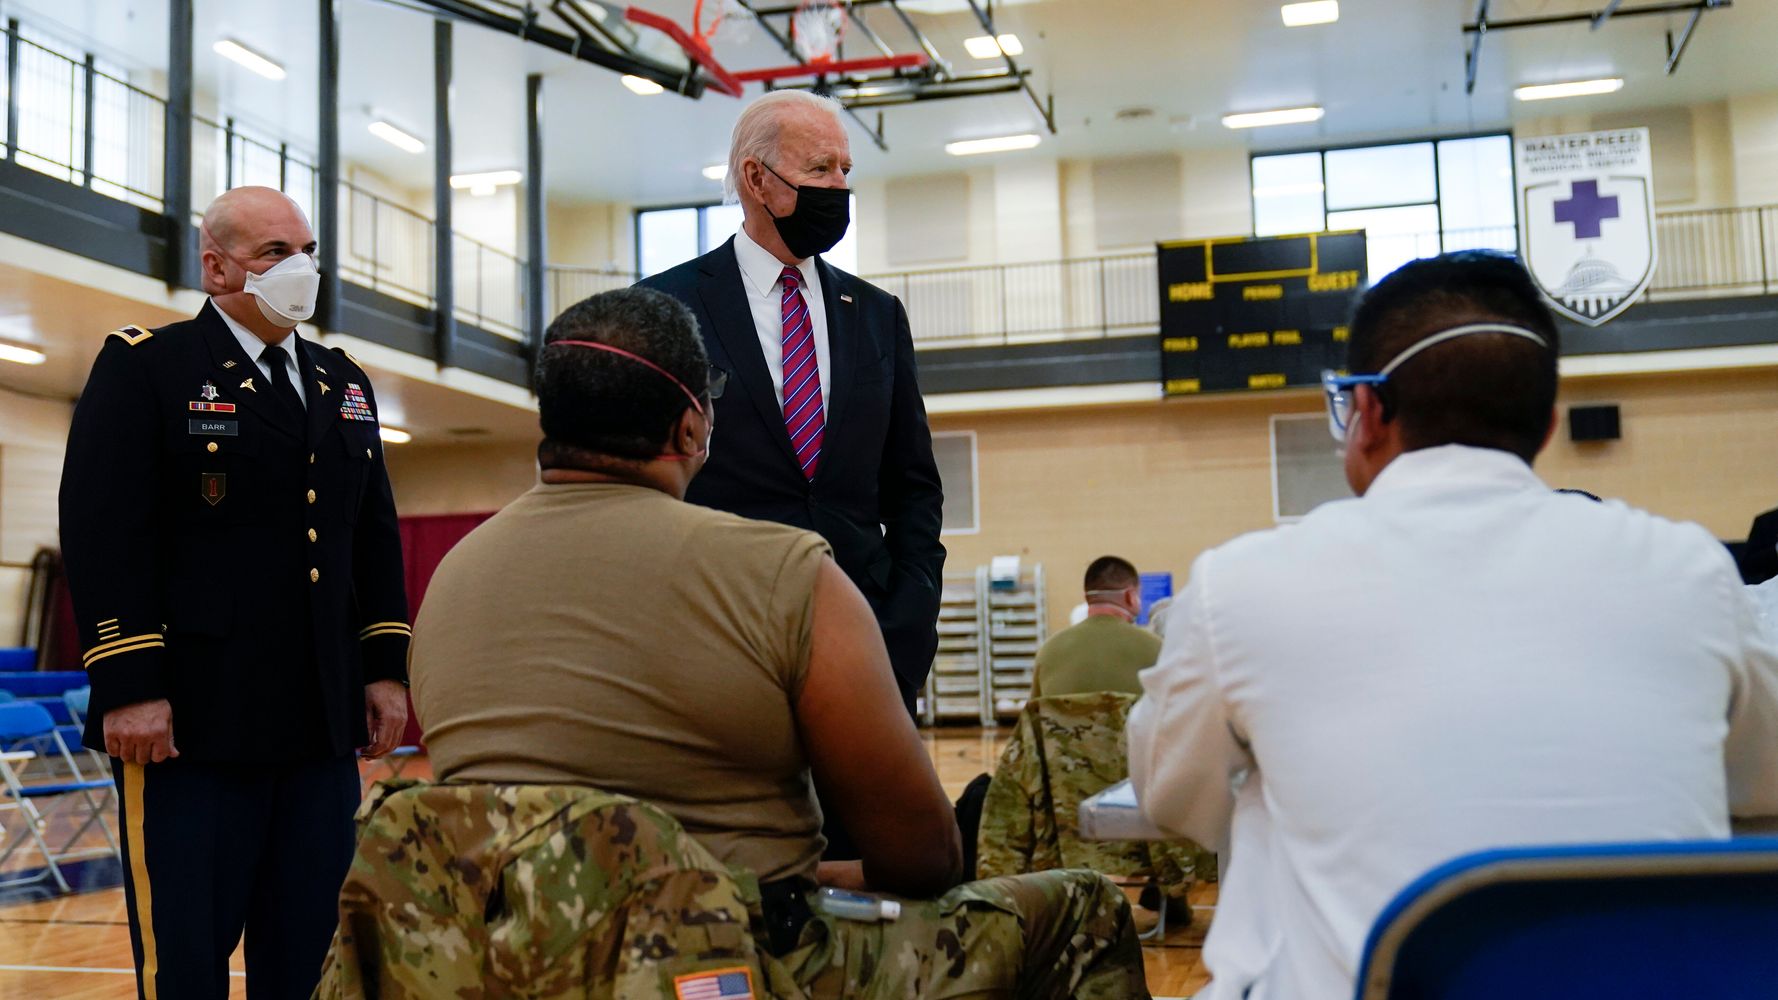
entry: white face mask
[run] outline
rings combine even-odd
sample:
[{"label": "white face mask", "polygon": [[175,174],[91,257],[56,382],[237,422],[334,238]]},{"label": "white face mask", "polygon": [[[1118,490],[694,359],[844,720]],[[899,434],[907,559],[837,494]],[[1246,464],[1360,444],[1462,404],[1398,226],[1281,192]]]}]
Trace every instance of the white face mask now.
[{"label": "white face mask", "polygon": [[311,255],[305,253],[292,255],[261,274],[246,273],[243,292],[255,296],[260,312],[271,324],[289,330],[312,317],[316,307],[320,276],[315,260]]}]

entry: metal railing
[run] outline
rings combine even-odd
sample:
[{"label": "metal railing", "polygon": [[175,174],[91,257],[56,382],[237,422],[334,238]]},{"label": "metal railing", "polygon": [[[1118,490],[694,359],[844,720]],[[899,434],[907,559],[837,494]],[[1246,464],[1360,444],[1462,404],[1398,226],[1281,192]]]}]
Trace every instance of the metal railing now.
[{"label": "metal railing", "polygon": [[632,272],[565,265],[549,265],[546,269],[546,315],[552,319],[571,306],[595,294],[628,287],[638,281],[638,275]]},{"label": "metal railing", "polygon": [[[911,271],[867,276],[867,280],[899,296],[907,309],[916,346],[931,348],[985,346],[1155,333],[1159,327],[1159,296],[1155,254],[1144,253],[1050,262]],[[1778,292],[1778,206],[1658,213],[1656,219],[1658,261],[1647,295],[1650,302]],[[1414,258],[1470,248],[1517,249],[1516,227],[1494,227],[1429,233],[1375,234],[1367,242],[1373,279]]]},{"label": "metal railing", "polygon": [[1159,313],[1155,254],[1148,253],[1057,261],[882,274],[866,278],[903,300],[918,345],[956,347],[1105,337],[1157,330]]},{"label": "metal railing", "polygon": [[429,309],[434,303],[433,222],[422,214],[349,183],[341,183],[341,195],[345,203],[341,212],[342,238],[335,252],[341,277],[372,289]]},{"label": "metal railing", "polygon": [[0,157],[66,182],[156,211],[163,209],[162,148],[165,104],[159,97],[101,69],[90,53],[82,61],[27,39],[10,22],[0,28],[0,90],[6,110],[4,134],[0,136]]},{"label": "metal railing", "polygon": [[527,263],[514,255],[460,234],[453,234],[455,313],[459,320],[472,323],[482,329],[515,340],[524,340]]},{"label": "metal railing", "polygon": [[223,193],[238,186],[253,185],[271,187],[286,192],[312,220],[319,197],[319,176],[313,159],[292,149],[287,143],[255,137],[251,129],[229,116],[219,123],[195,114],[192,120],[192,201],[194,216],[201,217],[202,209]]},{"label": "metal railing", "polygon": [[1650,288],[1650,299],[1665,300],[1740,294],[1771,294],[1778,286],[1778,206],[1656,213],[1657,266]]}]

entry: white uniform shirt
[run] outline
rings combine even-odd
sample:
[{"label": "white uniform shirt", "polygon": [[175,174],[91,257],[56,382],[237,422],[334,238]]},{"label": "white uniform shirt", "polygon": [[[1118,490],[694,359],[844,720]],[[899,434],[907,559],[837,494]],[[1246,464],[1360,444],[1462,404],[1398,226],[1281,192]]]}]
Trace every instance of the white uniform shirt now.
[{"label": "white uniform shirt", "polygon": [[[742,229],[734,236],[735,251],[761,347],[779,404],[783,403],[783,372],[782,271],[786,265],[760,246]],[[809,311],[824,408],[828,406],[831,384],[830,346],[824,300],[815,258],[807,258],[797,268],[803,279],[801,291]]]},{"label": "white uniform shirt", "polygon": [[[268,381],[272,376],[270,365],[260,357],[268,345],[252,332],[212,302],[214,308],[247,355]],[[285,357],[286,368],[296,392],[306,407],[307,399],[303,375],[297,363],[294,353],[297,349],[297,334],[293,329],[276,345]]]},{"label": "white uniform shirt", "polygon": [[[1148,818],[1210,846],[1234,841],[1205,960],[1215,980],[1207,997],[1303,1000],[1350,998],[1363,941],[1384,904],[1413,878],[1462,853],[1511,845],[1727,837],[1730,816],[1778,813],[1778,650],[1762,634],[1725,548],[1706,532],[1616,504],[1554,494],[1518,459],[1504,452],[1452,446],[1404,454],[1386,467],[1365,498],[1326,504],[1298,525],[1250,535],[1202,555],[1171,611],[1161,660],[1141,676],[1145,692],[1127,723],[1132,781]],[[1231,778],[1255,771],[1236,804]]]}]

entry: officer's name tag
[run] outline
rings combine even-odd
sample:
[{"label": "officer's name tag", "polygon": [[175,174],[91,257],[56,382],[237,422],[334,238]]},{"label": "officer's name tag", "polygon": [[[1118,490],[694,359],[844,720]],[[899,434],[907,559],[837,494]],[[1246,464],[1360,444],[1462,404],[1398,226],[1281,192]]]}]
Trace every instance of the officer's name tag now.
[{"label": "officer's name tag", "polygon": [[239,419],[189,419],[189,434],[196,435],[238,436]]}]

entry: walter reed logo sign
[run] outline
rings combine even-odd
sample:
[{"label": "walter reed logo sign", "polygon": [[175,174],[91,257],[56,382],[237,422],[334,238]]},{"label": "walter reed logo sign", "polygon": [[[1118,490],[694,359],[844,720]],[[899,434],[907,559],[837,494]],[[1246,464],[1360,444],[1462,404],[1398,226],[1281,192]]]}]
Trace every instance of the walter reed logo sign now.
[{"label": "walter reed logo sign", "polygon": [[1583,325],[1597,327],[1620,315],[1646,290],[1657,263],[1648,129],[1636,128],[1517,139],[1515,145],[1523,262],[1556,311]]}]

